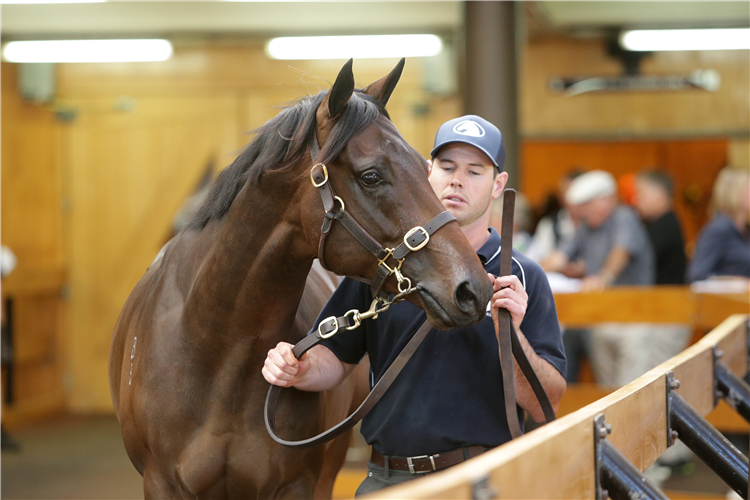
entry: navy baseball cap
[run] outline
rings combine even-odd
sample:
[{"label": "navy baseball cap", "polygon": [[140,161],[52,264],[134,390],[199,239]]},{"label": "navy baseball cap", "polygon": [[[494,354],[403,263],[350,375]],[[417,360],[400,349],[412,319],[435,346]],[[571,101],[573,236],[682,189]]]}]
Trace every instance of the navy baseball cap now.
[{"label": "navy baseball cap", "polygon": [[431,152],[431,157],[434,158],[442,147],[451,143],[466,143],[479,149],[487,155],[499,172],[503,171],[505,151],[501,133],[497,127],[488,121],[476,115],[467,115],[446,122],[440,127],[436,135],[434,147]]}]

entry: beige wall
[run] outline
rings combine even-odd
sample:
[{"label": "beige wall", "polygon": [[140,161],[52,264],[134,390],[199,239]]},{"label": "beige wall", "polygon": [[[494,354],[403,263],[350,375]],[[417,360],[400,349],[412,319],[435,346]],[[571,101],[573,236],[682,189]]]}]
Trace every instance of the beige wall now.
[{"label": "beige wall", "polygon": [[[18,283],[38,283],[43,295],[25,307],[26,355],[40,361],[20,382],[36,400],[34,408],[58,408],[64,403],[75,411],[109,411],[111,407],[107,378],[107,360],[112,329],[127,295],[169,235],[173,215],[193,189],[209,163],[223,169],[250,137],[246,132],[258,127],[278,112],[278,105],[328,87],[338,72],[341,61],[284,62],[266,59],[260,45],[225,44],[177,46],[174,58],[166,63],[57,65],[58,100],[54,106],[36,107],[22,102],[15,87],[15,66],[2,65],[2,237],[19,255]],[[677,173],[685,172],[683,184],[700,175],[703,156],[713,163],[726,160],[727,136],[731,158],[746,158],[748,126],[748,52],[657,54],[643,62],[643,73],[685,73],[696,68],[712,68],[721,72],[722,88],[716,95],[701,91],[660,93],[592,94],[568,98],[548,92],[547,85],[550,75],[618,74],[619,64],[607,58],[599,41],[539,40],[524,48],[520,102],[521,132],[526,138],[521,180],[536,202],[563,171],[564,156],[574,150],[604,168],[623,137],[684,136],[709,136],[704,145],[650,144],[639,152],[636,142],[625,147],[634,158],[656,161],[670,154]],[[438,125],[461,112],[460,97],[430,95],[422,89],[423,69],[419,60],[408,60],[402,80],[388,104],[394,122],[408,141],[427,156]],[[396,61],[358,60],[353,66],[358,85],[364,86],[388,73]],[[611,139],[581,148],[580,141],[561,154],[558,142],[541,137],[607,137]],[[53,311],[49,325],[33,320],[43,310]],[[59,290],[64,280],[70,293],[66,302],[60,300]],[[57,121],[55,110],[75,116],[73,121]],[[680,158],[695,160],[688,169],[680,167]],[[45,391],[46,401],[31,393]],[[616,168],[629,169],[622,158]]]},{"label": "beige wall", "polygon": [[[178,47],[172,61],[154,64],[58,65],[58,105],[76,114],[74,121],[59,124],[62,146],[59,151],[64,175],[63,194],[74,202],[64,218],[66,250],[65,258],[71,295],[66,325],[70,380],[69,407],[77,411],[99,411],[111,408],[107,375],[107,361],[112,330],[120,310],[128,294],[168,237],[174,213],[192,192],[209,163],[223,169],[250,137],[246,132],[256,128],[275,115],[281,105],[303,95],[330,87],[342,62],[285,62],[266,59],[261,46]],[[438,124],[458,113],[458,98],[440,99],[423,92],[421,66],[418,60],[408,61],[402,79],[388,106],[392,117],[406,139],[426,155],[431,147],[431,137]],[[364,86],[390,72],[395,61],[355,61],[354,71],[358,85]]]}]

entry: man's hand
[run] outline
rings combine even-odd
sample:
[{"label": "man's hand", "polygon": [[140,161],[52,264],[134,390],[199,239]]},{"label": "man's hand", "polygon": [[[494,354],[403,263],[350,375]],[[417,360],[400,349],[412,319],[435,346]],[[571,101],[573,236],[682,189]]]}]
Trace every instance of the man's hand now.
[{"label": "man's hand", "polygon": [[517,276],[513,275],[494,278],[493,274],[487,274],[493,286],[493,295],[491,301],[491,313],[494,319],[497,314],[497,310],[502,307],[509,311],[516,331],[520,331],[520,326],[524,318],[528,303],[528,296]]},{"label": "man's hand", "polygon": [[604,278],[598,275],[592,275],[585,277],[582,281],[582,286],[581,291],[585,293],[594,292],[600,292],[604,290],[607,286]]},{"label": "man's hand", "polygon": [[292,351],[292,345],[285,342],[281,342],[274,348],[269,351],[262,370],[263,376],[269,383],[283,387],[291,387],[298,383],[302,379],[311,367],[306,353],[301,360],[297,360]]}]

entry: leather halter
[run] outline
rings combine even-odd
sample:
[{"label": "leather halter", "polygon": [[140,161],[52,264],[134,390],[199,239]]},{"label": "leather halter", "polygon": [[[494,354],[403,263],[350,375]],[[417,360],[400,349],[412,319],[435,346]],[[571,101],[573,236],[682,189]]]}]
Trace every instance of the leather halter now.
[{"label": "leather halter", "polygon": [[[428,243],[432,234],[448,223],[457,220],[449,211],[443,211],[423,226],[416,226],[408,231],[403,238],[403,242],[394,248],[387,248],[381,244],[346,211],[344,201],[336,195],[329,181],[328,169],[324,163],[316,163],[311,169],[310,174],[312,183],[318,190],[322,200],[325,212],[318,248],[318,258],[324,268],[328,269],[325,262],[325,250],[326,242],[334,220],[340,221],[356,240],[372,253],[379,263],[378,269],[371,285],[373,297],[381,297],[387,278],[394,273],[398,280],[398,290],[402,293],[409,293],[414,290],[410,279],[401,273],[401,267],[405,258],[411,253],[424,248]],[[387,264],[391,258],[395,263]]]},{"label": "leather halter", "polygon": [[[333,427],[315,436],[297,441],[286,440],[276,435],[275,412],[282,387],[270,384],[264,407],[264,419],[267,431],[274,441],[287,447],[304,448],[319,445],[340,435],[352,427],[370,411],[386,392],[432,328],[430,321],[424,321],[355,412]],[[501,308],[495,321],[495,327],[500,353],[506,414],[512,438],[522,435],[518,419],[513,376],[512,355],[516,358],[518,364],[536,396],[544,413],[547,423],[555,419],[554,410],[544,388],[524,352],[508,311]],[[360,326],[361,320],[367,318],[377,318],[378,314],[411,292],[407,290],[397,295],[391,300],[384,301],[376,296],[367,312],[352,310],[339,317],[332,316],[321,321],[317,330],[300,341],[293,348],[294,355],[298,360],[310,349],[343,329],[351,330]],[[512,262],[512,226],[515,197],[515,191],[509,188],[506,192],[503,214],[502,239],[500,275],[510,275]]]}]

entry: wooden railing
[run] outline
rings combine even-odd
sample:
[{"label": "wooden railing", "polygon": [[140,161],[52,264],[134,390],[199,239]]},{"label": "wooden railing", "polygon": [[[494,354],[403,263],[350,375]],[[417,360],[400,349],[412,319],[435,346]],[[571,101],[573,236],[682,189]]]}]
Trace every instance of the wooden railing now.
[{"label": "wooden railing", "polygon": [[377,498],[407,499],[476,498],[477,488],[492,492],[492,498],[596,498],[594,418],[601,413],[612,427],[612,432],[607,438],[639,471],[644,471],[666,450],[668,437],[667,418],[667,375],[671,372],[680,383],[677,393],[703,416],[714,410],[713,359],[714,347],[723,351],[722,361],[735,375],[742,377],[748,372],[748,315],[733,315],[696,343],[681,353],[606,397],[465,463],[436,474],[378,492]]},{"label": "wooden railing", "polygon": [[[581,327],[609,321],[626,322],[681,323],[693,328],[693,340],[697,341],[709,330],[715,327],[724,319],[733,314],[750,314],[750,294],[730,293],[695,293],[687,286],[658,286],[654,287],[622,287],[612,288],[600,293],[588,293],[556,294],[555,298],[560,322],[568,327]],[[569,384],[558,410],[559,417],[577,410],[612,393],[617,387],[602,386],[588,382]],[[707,417],[714,426],[723,431],[732,432],[748,432],[750,425],[722,401]]]}]

